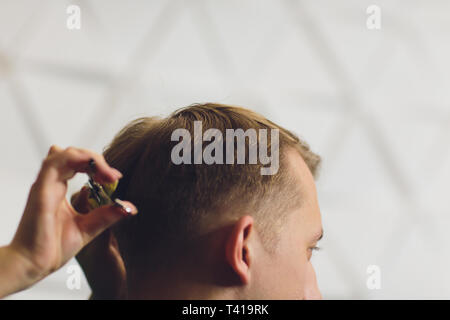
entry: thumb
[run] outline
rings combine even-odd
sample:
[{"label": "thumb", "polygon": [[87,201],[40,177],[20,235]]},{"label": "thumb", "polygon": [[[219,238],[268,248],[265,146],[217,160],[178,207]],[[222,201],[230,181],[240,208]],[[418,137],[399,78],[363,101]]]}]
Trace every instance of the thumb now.
[{"label": "thumb", "polygon": [[82,232],[85,245],[101,233],[123,218],[136,215],[138,212],[137,208],[130,202],[117,199],[115,199],[114,204],[100,207],[91,211],[87,214],[81,215],[78,216],[78,224],[81,232]]}]

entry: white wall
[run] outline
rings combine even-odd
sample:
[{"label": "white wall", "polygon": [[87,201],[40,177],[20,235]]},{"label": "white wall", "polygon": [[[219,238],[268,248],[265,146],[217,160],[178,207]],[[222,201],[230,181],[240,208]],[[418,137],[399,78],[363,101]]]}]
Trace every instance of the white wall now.
[{"label": "white wall", "polygon": [[[450,232],[449,182],[450,178],[450,91],[449,62],[450,2],[442,0],[426,1],[307,0],[183,1],[56,1],[0,0],[0,191],[3,208],[0,212],[0,246],[10,241],[20,218],[29,188],[50,145],[79,146],[100,151],[126,122],[139,116],[164,114],[191,103],[212,101],[242,105],[256,110],[300,134],[323,158],[323,166],[318,184],[325,234],[321,251],[313,258],[324,298],[450,298]],[[90,294],[84,281],[81,290],[68,291],[66,267],[33,288],[10,298],[83,299]],[[66,7],[71,4],[81,6],[82,30],[68,30]],[[366,8],[372,4],[381,6],[381,30],[368,30]],[[381,290],[368,290],[366,268],[374,264],[381,267]],[[71,186],[72,191],[83,183],[80,176]]]}]

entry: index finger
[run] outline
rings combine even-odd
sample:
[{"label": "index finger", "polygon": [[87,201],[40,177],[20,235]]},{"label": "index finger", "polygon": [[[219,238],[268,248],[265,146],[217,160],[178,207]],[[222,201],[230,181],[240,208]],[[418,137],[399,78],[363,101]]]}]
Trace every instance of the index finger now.
[{"label": "index finger", "polygon": [[96,165],[96,171],[93,175],[94,179],[100,183],[114,182],[122,176],[119,171],[109,166],[102,155],[96,153],[90,150],[71,147],[64,149],[64,150],[55,146],[51,146],[48,157],[43,162],[42,167],[37,180],[42,183],[61,182],[65,182],[74,176],[77,172],[92,173],[89,164],[90,161],[94,160]]}]

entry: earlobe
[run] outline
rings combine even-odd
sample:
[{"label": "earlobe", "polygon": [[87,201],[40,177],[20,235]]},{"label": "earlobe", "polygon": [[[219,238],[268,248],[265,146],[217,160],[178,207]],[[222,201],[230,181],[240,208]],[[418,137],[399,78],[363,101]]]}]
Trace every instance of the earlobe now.
[{"label": "earlobe", "polygon": [[252,217],[247,215],[239,219],[234,225],[231,232],[228,237],[226,245],[226,253],[227,261],[232,269],[239,278],[242,284],[248,284],[250,280],[251,253],[249,247],[249,239],[252,233],[253,225],[254,222]]}]

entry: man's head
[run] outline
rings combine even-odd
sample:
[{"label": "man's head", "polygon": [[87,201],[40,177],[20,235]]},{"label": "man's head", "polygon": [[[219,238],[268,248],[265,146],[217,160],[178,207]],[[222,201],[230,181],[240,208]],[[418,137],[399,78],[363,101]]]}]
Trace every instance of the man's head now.
[{"label": "man's head", "polygon": [[[134,202],[140,211],[138,215],[122,222],[114,229],[127,269],[130,292],[133,297],[174,298],[210,298],[293,299],[319,296],[314,272],[310,263],[311,252],[321,236],[322,229],[313,176],[320,161],[319,157],[310,151],[308,146],[293,134],[252,111],[242,108],[216,104],[202,104],[180,109],[166,118],[140,118],[122,129],[104,152],[106,160],[124,174],[114,196]],[[228,164],[174,164],[170,154],[177,143],[171,140],[172,134],[176,129],[187,129],[194,140],[194,121],[201,121],[204,131],[213,127],[223,133],[223,155],[228,154],[226,129],[258,130],[279,130],[279,170],[273,175],[261,175],[262,163]],[[246,139],[246,159],[248,160],[250,139]],[[269,133],[268,154],[272,142]],[[169,293],[163,287],[178,291]],[[201,142],[203,150],[207,143]]]}]

